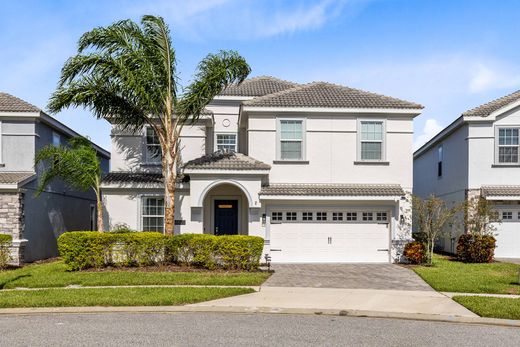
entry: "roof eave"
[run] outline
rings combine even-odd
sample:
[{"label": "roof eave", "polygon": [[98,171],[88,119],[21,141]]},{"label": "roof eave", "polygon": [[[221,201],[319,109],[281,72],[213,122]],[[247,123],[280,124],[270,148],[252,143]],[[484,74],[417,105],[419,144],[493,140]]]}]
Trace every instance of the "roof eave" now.
[{"label": "roof eave", "polygon": [[265,194],[259,193],[259,199],[262,200],[322,200],[330,200],[353,201],[389,201],[393,202],[401,200],[402,195],[384,195],[380,196],[370,195],[309,195],[287,195],[269,194]]},{"label": "roof eave", "polygon": [[415,117],[421,114],[423,109],[421,108],[345,108],[323,107],[284,107],[278,106],[274,107],[254,106],[245,105],[243,104],[240,109],[245,112],[305,112],[328,113],[348,113],[381,114],[406,114]]}]

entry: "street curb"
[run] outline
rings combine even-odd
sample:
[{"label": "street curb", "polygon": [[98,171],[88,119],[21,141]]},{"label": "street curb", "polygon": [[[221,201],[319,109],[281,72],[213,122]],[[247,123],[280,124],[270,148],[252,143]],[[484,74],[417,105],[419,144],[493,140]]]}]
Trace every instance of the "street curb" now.
[{"label": "street curb", "polygon": [[0,309],[0,316],[17,315],[65,314],[88,314],[111,313],[227,313],[250,314],[285,314],[338,316],[355,317],[378,318],[424,321],[454,323],[465,324],[488,325],[510,327],[520,327],[520,320],[512,320],[491,318],[436,315],[413,313],[385,312],[378,311],[318,309],[284,308],[258,307],[241,307],[193,306],[144,306],[128,307],[67,307],[45,308],[18,308]]}]

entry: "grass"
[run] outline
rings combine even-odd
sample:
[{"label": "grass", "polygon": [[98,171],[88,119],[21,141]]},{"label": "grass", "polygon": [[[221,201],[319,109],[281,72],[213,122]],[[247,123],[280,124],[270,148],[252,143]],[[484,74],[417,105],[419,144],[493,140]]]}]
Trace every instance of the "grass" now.
[{"label": "grass", "polygon": [[99,306],[156,306],[179,305],[194,303],[255,292],[251,289],[247,288],[86,288],[82,289],[51,289],[29,290],[0,291],[0,308],[32,307],[70,307]]},{"label": "grass", "polygon": [[27,288],[64,287],[70,285],[95,286],[140,285],[234,285],[238,286],[253,285],[261,285],[271,274],[264,272],[158,272],[129,271],[75,272],[67,271],[65,265],[60,261],[55,262],[29,265],[20,269],[5,271],[0,271],[0,289],[23,287]]},{"label": "grass", "polygon": [[516,294],[520,294],[520,286],[518,283],[518,273],[520,266],[515,264],[508,263],[470,264],[464,263],[452,260],[445,256],[435,255],[433,261],[433,266],[418,266],[414,268],[414,271],[437,291],[454,292],[481,293]]},{"label": "grass", "polygon": [[487,297],[467,296],[456,296],[452,299],[464,306],[473,312],[480,316],[485,317],[508,319],[520,319],[520,299],[508,298]]}]

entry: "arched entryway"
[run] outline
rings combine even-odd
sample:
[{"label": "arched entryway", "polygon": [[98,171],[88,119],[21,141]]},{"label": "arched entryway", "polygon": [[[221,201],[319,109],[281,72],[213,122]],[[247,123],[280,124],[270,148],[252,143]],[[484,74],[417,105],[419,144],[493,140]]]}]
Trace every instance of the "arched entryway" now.
[{"label": "arched entryway", "polygon": [[236,185],[229,183],[222,183],[214,186],[208,190],[204,197],[203,204],[203,222],[205,234],[226,235],[248,235],[249,213],[249,205],[248,198],[242,189]]}]

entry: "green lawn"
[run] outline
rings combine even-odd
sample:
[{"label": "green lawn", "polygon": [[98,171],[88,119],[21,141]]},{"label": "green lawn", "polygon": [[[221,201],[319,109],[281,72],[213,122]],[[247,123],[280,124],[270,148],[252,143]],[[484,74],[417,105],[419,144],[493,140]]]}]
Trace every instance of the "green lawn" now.
[{"label": "green lawn", "polygon": [[33,288],[56,287],[64,287],[70,285],[96,286],[121,285],[235,285],[239,286],[248,285],[261,285],[270,275],[265,272],[155,272],[131,271],[73,272],[66,271],[65,265],[60,261],[55,262],[29,265],[20,269],[5,271],[0,271],[0,289],[4,289],[20,287]]},{"label": "green lawn", "polygon": [[29,307],[45,307],[122,306],[156,306],[179,305],[194,303],[255,292],[248,288],[84,288],[82,289],[52,289],[30,290],[0,291],[0,308]]},{"label": "green lawn", "polygon": [[487,297],[465,296],[456,296],[452,299],[454,300],[480,316],[487,317],[509,319],[513,319],[517,320],[520,319],[520,299]]},{"label": "green lawn", "polygon": [[434,266],[429,267],[425,266],[414,267],[414,271],[435,289],[439,291],[454,292],[483,293],[516,294],[520,294],[520,286],[518,283],[518,275],[519,265],[508,263],[468,264],[456,261],[452,261],[448,257],[436,255],[434,258]]}]

